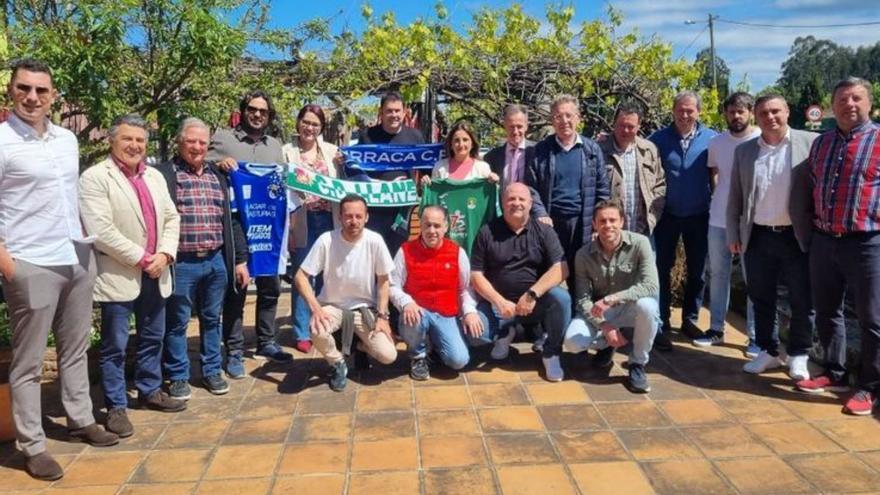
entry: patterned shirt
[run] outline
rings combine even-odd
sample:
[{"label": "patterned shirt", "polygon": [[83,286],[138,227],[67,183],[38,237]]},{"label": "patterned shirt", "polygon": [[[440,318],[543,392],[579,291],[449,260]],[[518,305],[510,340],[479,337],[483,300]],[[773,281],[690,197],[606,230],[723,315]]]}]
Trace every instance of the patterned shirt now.
[{"label": "patterned shirt", "polygon": [[623,187],[623,193],[624,197],[620,198],[623,202],[626,221],[626,230],[646,235],[649,235],[649,230],[646,211],[641,192],[638,174],[638,168],[635,145],[630,145],[624,152],[617,149],[615,143],[615,151],[621,156]]},{"label": "patterned shirt", "polygon": [[177,172],[177,208],[180,215],[180,238],[178,250],[181,253],[192,253],[217,249],[223,245],[223,237],[224,193],[217,178],[212,171],[205,166],[200,174],[194,173],[186,163],[176,158]]},{"label": "patterned shirt", "polygon": [[811,149],[809,160],[813,189],[813,198],[816,215],[814,225],[822,231],[837,234],[880,231],[880,126],[869,121],[851,130],[848,134],[844,135],[837,129],[824,133],[815,140]]}]

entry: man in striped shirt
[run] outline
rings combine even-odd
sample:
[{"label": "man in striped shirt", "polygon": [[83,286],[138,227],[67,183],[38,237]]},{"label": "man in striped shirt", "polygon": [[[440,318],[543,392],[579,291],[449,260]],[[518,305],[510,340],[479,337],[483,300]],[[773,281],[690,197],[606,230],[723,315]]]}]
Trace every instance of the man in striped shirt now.
[{"label": "man in striped shirt", "polygon": [[837,122],[837,128],[823,134],[813,142],[809,160],[813,189],[814,227],[817,235],[813,236],[810,255],[810,272],[818,333],[826,352],[825,372],[820,376],[798,382],[796,387],[805,392],[844,391],[849,388],[846,376],[846,331],[843,307],[845,291],[852,291],[861,334],[861,360],[858,372],[857,391],[845,404],[844,413],[870,416],[880,385],[880,126],[870,120],[869,115],[872,104],[872,84],[860,78],[850,77],[836,84],[832,94],[832,106]]}]

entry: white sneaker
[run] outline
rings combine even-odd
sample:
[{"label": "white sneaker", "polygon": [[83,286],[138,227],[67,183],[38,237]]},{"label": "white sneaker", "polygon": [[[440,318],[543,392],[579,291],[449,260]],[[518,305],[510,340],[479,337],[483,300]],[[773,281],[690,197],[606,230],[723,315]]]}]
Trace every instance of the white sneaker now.
[{"label": "white sneaker", "polygon": [[748,373],[755,374],[759,374],[771,369],[782,367],[784,364],[783,360],[779,357],[775,357],[768,354],[767,352],[762,350],[756,357],[743,366],[743,370]]},{"label": "white sneaker", "polygon": [[515,331],[511,328],[510,328],[507,336],[497,338],[491,351],[490,355],[493,360],[503,360],[508,357],[510,346],[515,336]]},{"label": "white sneaker", "polygon": [[808,361],[808,355],[800,355],[798,356],[790,356],[788,360],[789,368],[789,375],[793,380],[798,381],[806,380],[810,378],[808,367],[807,365]]},{"label": "white sneaker", "polygon": [[564,372],[561,366],[559,355],[548,358],[542,358],[545,369],[547,380],[551,382],[561,382],[564,378]]}]

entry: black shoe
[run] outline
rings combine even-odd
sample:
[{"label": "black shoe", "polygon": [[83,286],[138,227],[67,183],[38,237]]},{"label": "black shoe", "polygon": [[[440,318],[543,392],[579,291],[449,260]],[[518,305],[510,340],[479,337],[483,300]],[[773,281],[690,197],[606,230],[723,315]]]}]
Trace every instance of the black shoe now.
[{"label": "black shoe", "polygon": [[332,391],[340,392],[344,390],[346,386],[348,369],[344,359],[332,365],[332,367],[329,376],[329,385]]},{"label": "black shoe", "polygon": [[223,395],[229,392],[229,384],[223,379],[219,373],[217,374],[202,378],[202,383],[207,391],[214,395]]},{"label": "black shoe", "polygon": [[429,364],[427,359],[423,357],[419,358],[413,358],[411,361],[411,368],[410,375],[413,380],[420,381],[427,381],[430,377]]},{"label": "black shoe", "polygon": [[610,368],[613,364],[613,359],[615,348],[611,346],[609,346],[604,349],[598,350],[592,359],[591,364],[593,368],[600,369]]},{"label": "black shoe", "polygon": [[27,471],[30,476],[36,479],[46,481],[54,481],[63,477],[64,472],[60,465],[45,451],[34,456],[26,458],[25,466]]},{"label": "black shoe", "polygon": [[653,349],[664,352],[669,352],[674,350],[673,345],[666,332],[661,333],[657,333],[654,339],[653,345]]},{"label": "black shoe", "polygon": [[141,397],[140,400],[141,406],[151,409],[163,412],[179,412],[186,409],[186,402],[182,400],[172,398],[161,389],[154,392],[146,398]]},{"label": "black shoe", "polygon": [[133,433],[133,426],[127,416],[126,409],[124,408],[113,408],[108,411],[107,419],[105,425],[106,430],[117,435],[120,438],[125,438],[130,437]]},{"label": "black shoe", "polygon": [[651,388],[649,384],[644,366],[640,364],[630,363],[629,370],[628,383],[631,391],[638,393],[645,393],[650,392]]},{"label": "black shoe", "polygon": [[692,340],[701,338],[705,335],[703,331],[691,320],[684,320],[680,329],[681,332],[687,337]]},{"label": "black shoe", "polygon": [[370,367],[369,357],[366,352],[359,349],[354,349],[352,352],[353,363],[353,367],[357,370],[368,370]]},{"label": "black shoe", "polygon": [[187,381],[183,380],[173,380],[169,385],[168,394],[171,398],[179,400],[189,400],[191,397],[191,389]]}]

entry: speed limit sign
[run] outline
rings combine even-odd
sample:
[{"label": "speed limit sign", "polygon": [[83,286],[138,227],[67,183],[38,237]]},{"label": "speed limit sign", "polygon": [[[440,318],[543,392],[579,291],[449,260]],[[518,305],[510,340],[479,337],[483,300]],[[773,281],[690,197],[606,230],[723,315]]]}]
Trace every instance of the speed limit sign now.
[{"label": "speed limit sign", "polygon": [[821,107],[817,105],[812,105],[807,108],[806,113],[806,119],[811,122],[817,122],[821,120],[823,112]]}]

